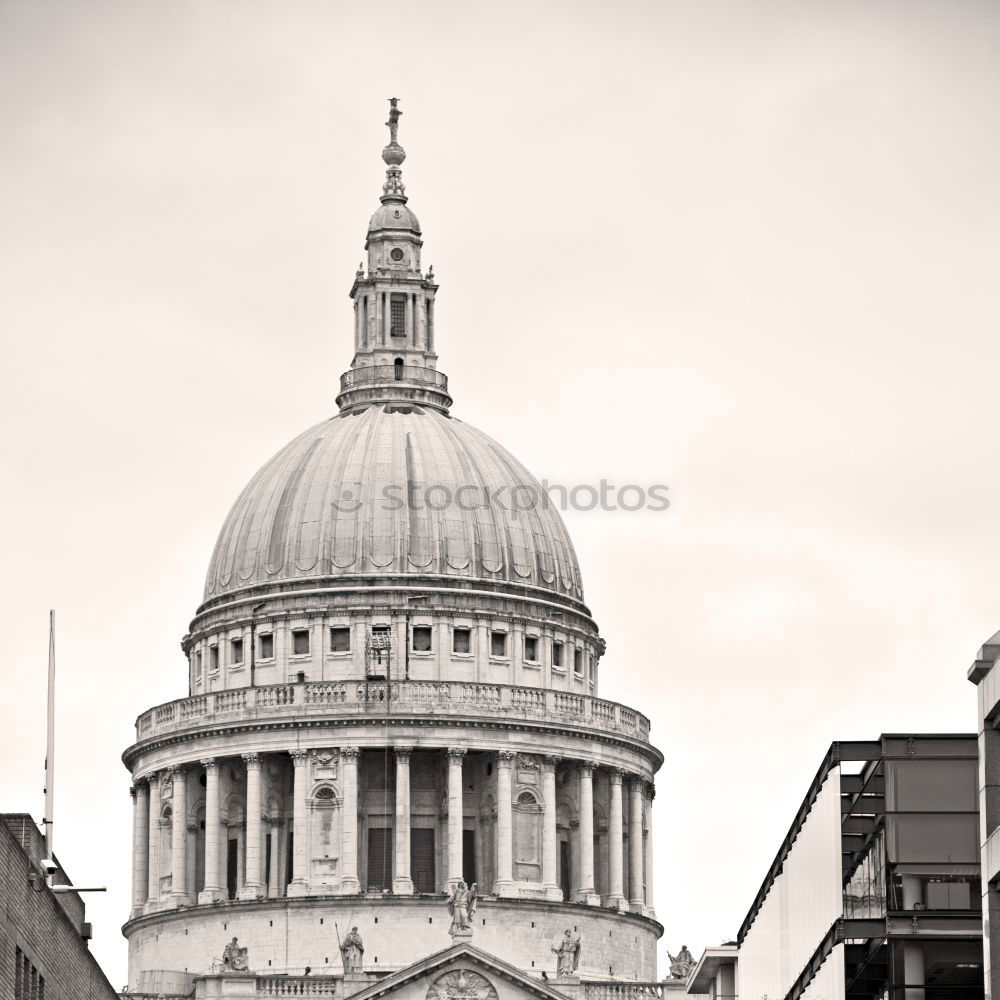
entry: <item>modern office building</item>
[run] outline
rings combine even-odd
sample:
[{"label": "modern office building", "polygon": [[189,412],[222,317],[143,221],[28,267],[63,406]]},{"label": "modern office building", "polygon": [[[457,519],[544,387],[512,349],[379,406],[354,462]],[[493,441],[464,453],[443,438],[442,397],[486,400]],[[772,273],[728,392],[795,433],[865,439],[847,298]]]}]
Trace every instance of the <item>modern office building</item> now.
[{"label": "modern office building", "polygon": [[1000,894],[997,889],[1000,878],[1000,760],[1000,671],[996,664],[1000,656],[1000,633],[996,633],[980,648],[967,676],[977,687],[979,759],[979,779],[980,839],[982,874],[982,905],[986,996],[995,1000],[1000,997]]},{"label": "modern office building", "polygon": [[[223,524],[208,569],[203,600],[184,639],[186,696],[143,712],[123,761],[133,776],[133,907],[126,925],[131,986],[150,993],[226,989],[228,996],[436,991],[441,1000],[525,992],[551,997],[554,982],[598,997],[613,984],[656,981],[656,943],[662,931],[653,908],[652,778],[663,761],[640,711],[598,697],[606,650],[584,596],[573,543],[535,478],[500,444],[453,416],[448,378],[437,369],[436,279],[421,263],[423,232],[404,191],[394,100],[383,193],[366,235],[367,262],[353,277],[353,359],[340,381],[339,412],[299,435],[253,475]],[[447,899],[474,886],[477,896],[457,928]],[[364,944],[352,950],[346,981],[340,949],[352,927]]]},{"label": "modern office building", "polygon": [[92,934],[81,895],[73,891],[54,892],[45,881],[50,873],[54,884],[66,887],[72,883],[58,864],[53,873],[42,868],[42,861],[46,859],[44,839],[33,819],[25,813],[0,814],[0,1000],[117,1000],[118,994],[109,982],[89,950],[88,944]]},{"label": "modern office building", "polygon": [[979,1000],[984,991],[978,822],[977,741],[972,735],[884,735],[876,741],[832,743],[738,933],[738,992],[742,1000]]}]

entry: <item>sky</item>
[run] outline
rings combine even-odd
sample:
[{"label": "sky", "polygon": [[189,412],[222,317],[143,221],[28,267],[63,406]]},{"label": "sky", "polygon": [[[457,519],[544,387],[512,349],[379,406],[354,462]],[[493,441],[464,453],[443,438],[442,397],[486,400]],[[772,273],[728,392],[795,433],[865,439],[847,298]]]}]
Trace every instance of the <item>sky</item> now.
[{"label": "sky", "polygon": [[351,282],[382,184],[387,97],[400,97],[404,177],[438,281],[436,341],[460,417],[499,439],[539,477],[570,484],[669,485],[669,511],[567,511],[590,606],[607,641],[600,695],[642,708],[667,761],[657,777],[655,899],[666,948],[700,950],[735,935],[829,743],[893,732],[973,732],[975,692],[964,676],[979,646],[1000,627],[995,572],[1000,495],[994,392],[1000,276],[1000,5],[969,0],[660,0],[414,3],[0,0],[0,329],[3,339],[1,516],[8,527],[0,605],[5,642],[0,809],[42,815],[47,610],[58,610],[57,852],[76,883],[109,887],[88,899],[94,953],[116,985],[126,982],[126,945],[118,930],[129,910],[131,807],[121,756],[141,710],[187,694],[180,640],[198,604],[216,532],[242,485],[284,442],[335,411],[334,395],[352,348]]}]

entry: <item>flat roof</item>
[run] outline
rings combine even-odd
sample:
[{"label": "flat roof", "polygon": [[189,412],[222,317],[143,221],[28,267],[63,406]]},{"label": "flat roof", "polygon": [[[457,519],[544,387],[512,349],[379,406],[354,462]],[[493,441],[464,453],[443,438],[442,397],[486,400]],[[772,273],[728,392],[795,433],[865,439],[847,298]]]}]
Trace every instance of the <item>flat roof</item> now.
[{"label": "flat roof", "polygon": [[721,966],[729,964],[736,965],[738,954],[738,947],[736,943],[732,943],[705,949],[691,973],[688,980],[686,990],[687,994],[701,994],[708,993],[711,980],[717,975]]}]

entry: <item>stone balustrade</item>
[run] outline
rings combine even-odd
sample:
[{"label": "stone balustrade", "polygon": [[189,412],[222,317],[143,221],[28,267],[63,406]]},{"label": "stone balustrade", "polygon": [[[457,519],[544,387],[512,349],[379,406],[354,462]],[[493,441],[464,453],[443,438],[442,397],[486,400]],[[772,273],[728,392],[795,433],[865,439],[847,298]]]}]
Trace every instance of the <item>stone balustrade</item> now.
[{"label": "stone balustrade", "polygon": [[662,982],[609,981],[605,982],[582,982],[584,1000],[660,1000],[664,996],[665,988]]},{"label": "stone balustrade", "polygon": [[445,716],[455,714],[546,721],[587,726],[642,741],[649,742],[649,720],[641,713],[611,701],[544,688],[448,681],[391,681],[367,682],[342,680],[283,684],[231,689],[199,695],[160,705],[140,715],[135,726],[139,742],[230,717],[257,719],[299,717],[330,714],[362,716],[371,712]]},{"label": "stone balustrade", "polygon": [[340,979],[329,976],[297,976],[276,975],[272,976],[258,976],[256,984],[257,995],[263,997],[295,997],[299,996],[332,997],[337,995]]}]

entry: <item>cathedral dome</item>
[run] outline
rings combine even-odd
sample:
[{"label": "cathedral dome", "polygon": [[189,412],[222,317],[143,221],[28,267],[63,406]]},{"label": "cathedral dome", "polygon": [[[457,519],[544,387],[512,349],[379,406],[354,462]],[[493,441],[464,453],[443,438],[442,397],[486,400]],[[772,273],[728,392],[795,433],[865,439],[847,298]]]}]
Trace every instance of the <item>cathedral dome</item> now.
[{"label": "cathedral dome", "polygon": [[220,532],[207,574],[205,601],[245,589],[306,580],[368,576],[440,577],[537,588],[580,602],[584,595],[574,548],[557,509],[545,500],[539,483],[509,452],[473,426],[429,409],[373,405],[354,415],[334,417],[298,435],[259,470],[235,502]]}]

